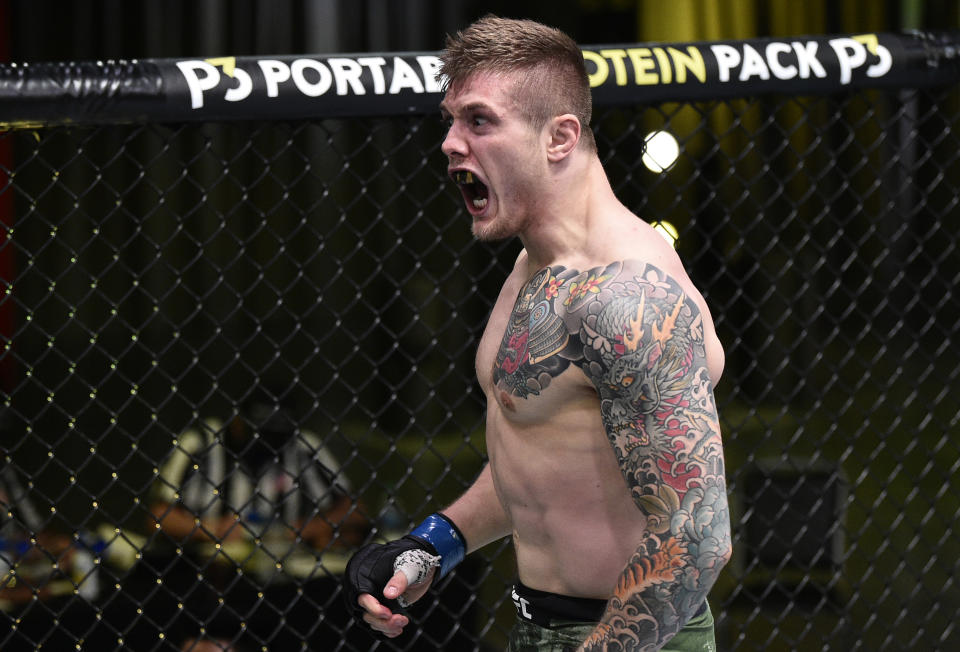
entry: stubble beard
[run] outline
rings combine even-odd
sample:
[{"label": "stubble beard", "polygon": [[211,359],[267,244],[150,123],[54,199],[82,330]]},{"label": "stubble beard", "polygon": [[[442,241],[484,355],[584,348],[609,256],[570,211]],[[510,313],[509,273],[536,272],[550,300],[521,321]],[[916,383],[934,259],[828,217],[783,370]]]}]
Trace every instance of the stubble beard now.
[{"label": "stubble beard", "polygon": [[475,239],[481,242],[496,242],[518,237],[533,225],[538,204],[534,199],[532,203],[528,196],[511,195],[512,200],[507,204],[514,209],[509,213],[502,212],[503,204],[497,203],[497,214],[486,223],[474,221],[472,227],[472,233]]},{"label": "stubble beard", "polygon": [[480,224],[475,221],[472,226],[472,233],[475,239],[480,242],[494,242],[506,240],[519,235],[522,230],[518,220],[498,216],[491,222],[487,224]]},{"label": "stubble beard", "polygon": [[507,239],[513,234],[505,231],[507,229],[498,228],[499,225],[488,225],[482,226],[475,223],[472,227],[472,234],[475,240],[486,243],[499,241]]}]

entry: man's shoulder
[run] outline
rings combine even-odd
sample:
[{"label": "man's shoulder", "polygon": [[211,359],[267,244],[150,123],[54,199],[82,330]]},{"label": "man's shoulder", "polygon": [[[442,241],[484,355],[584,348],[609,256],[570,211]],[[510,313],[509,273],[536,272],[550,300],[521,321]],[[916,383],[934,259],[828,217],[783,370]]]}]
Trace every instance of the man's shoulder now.
[{"label": "man's shoulder", "polygon": [[690,330],[694,339],[703,340],[704,316],[686,275],[678,277],[650,262],[638,259],[625,259],[608,262],[584,269],[551,268],[543,283],[547,290],[542,294],[554,296],[553,309],[566,325],[567,331],[578,336],[581,346],[596,347],[601,340],[605,346],[616,340],[628,348],[635,337],[649,341],[662,337],[666,330]]},{"label": "man's shoulder", "polygon": [[636,258],[626,258],[606,262],[570,267],[559,265],[542,270],[531,280],[531,285],[544,288],[548,298],[555,297],[555,310],[573,314],[582,311],[595,312],[602,305],[619,296],[630,295],[640,296],[651,293],[662,294],[668,287],[683,293],[687,276],[678,274],[666,266],[659,266],[651,262]]}]

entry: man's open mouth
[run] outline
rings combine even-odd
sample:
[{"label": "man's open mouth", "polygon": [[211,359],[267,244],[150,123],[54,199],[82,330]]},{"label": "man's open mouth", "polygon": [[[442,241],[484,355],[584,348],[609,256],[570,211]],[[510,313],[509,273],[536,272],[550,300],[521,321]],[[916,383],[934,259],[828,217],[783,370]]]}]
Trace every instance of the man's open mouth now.
[{"label": "man's open mouth", "polygon": [[479,211],[485,208],[488,202],[489,190],[472,172],[460,170],[453,173],[452,177],[459,187],[467,203]]}]

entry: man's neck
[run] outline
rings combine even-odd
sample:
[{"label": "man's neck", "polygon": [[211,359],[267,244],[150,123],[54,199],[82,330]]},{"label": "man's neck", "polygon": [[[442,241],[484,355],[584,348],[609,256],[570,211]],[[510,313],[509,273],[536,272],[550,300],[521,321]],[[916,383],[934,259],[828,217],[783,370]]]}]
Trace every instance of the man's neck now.
[{"label": "man's neck", "polygon": [[519,236],[527,253],[530,272],[563,262],[568,265],[577,264],[578,260],[590,257],[590,253],[596,246],[599,232],[613,215],[622,207],[612,191],[599,159],[594,155],[578,169],[573,166],[551,180],[552,187],[546,195],[549,199],[544,205],[537,219],[532,221],[530,227]]}]

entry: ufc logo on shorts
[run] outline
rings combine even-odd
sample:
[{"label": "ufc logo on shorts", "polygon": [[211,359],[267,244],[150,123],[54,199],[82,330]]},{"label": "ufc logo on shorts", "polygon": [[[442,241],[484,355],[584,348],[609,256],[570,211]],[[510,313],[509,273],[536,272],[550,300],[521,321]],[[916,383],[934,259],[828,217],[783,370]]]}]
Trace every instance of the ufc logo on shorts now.
[{"label": "ufc logo on shorts", "polygon": [[520,597],[514,588],[511,593],[511,597],[519,615],[528,620],[532,620],[532,616],[528,610],[529,601]]}]

